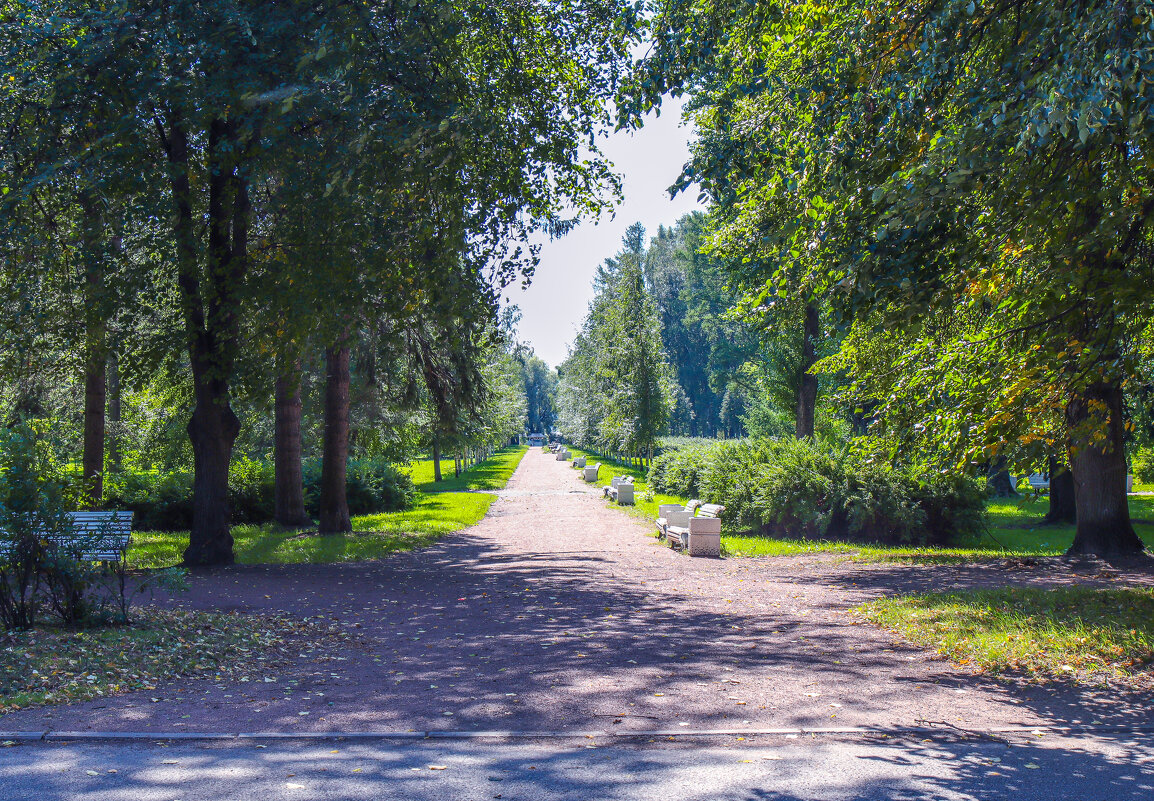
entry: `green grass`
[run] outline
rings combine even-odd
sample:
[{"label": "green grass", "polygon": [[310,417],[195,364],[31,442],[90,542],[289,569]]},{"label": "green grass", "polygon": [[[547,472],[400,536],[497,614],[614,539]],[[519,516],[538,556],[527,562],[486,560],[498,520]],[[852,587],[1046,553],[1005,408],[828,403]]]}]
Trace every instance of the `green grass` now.
[{"label": "green grass", "polygon": [[0,635],[0,714],[41,704],[80,701],[127,691],[155,689],[158,682],[178,677],[209,676],[247,681],[262,681],[262,671],[274,666],[279,658],[300,654],[302,637],[308,650],[341,634],[314,621],[293,620],[282,616],[229,614],[148,609],[136,612],[134,624],[91,630],[72,630],[47,627]]},{"label": "green grass", "polygon": [[490,458],[476,465],[458,477],[453,476],[453,459],[441,459],[443,482],[434,482],[434,469],[432,459],[419,460],[408,466],[407,470],[420,492],[431,493],[488,490],[497,490],[504,487],[527,450],[525,446],[505,448],[497,452]]},{"label": "green grass", "polygon": [[1149,681],[1154,652],[1154,590],[1146,588],[1104,589],[1077,587],[1055,589],[1013,588],[889,598],[867,603],[856,610],[872,621],[923,647],[931,648],[958,663],[993,673],[1010,673],[1040,680],[1064,678],[1080,681],[1119,680],[1125,682]]},{"label": "green grass", "polygon": [[[479,490],[497,490],[505,485],[525,452],[526,448],[510,448],[501,451],[458,477],[434,484],[431,460],[416,462],[409,468],[419,491],[413,509],[403,511],[352,517],[353,534],[320,535],[283,528],[274,524],[236,526],[232,530],[237,561],[243,564],[300,563],[318,564],[376,559],[394,553],[428,546],[443,536],[476,524],[484,517],[496,496]],[[129,564],[143,568],[164,567],[179,564],[188,542],[188,532],[134,532],[128,554]]]}]

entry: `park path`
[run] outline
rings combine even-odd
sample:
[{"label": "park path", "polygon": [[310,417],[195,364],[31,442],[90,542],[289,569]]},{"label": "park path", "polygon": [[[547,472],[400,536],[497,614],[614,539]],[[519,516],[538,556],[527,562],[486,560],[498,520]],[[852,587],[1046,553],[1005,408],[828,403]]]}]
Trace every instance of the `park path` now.
[{"label": "park path", "polygon": [[1092,689],[1017,687],[971,675],[856,619],[851,606],[899,585],[942,588],[1009,580],[1027,583],[1053,579],[993,568],[925,568],[845,564],[828,559],[692,559],[671,551],[650,536],[650,523],[609,507],[567,462],[530,450],[482,523],[422,550],[372,562],[330,565],[240,566],[194,574],[190,593],[170,602],[188,608],[284,612],[334,621],[351,634],[345,645],[322,654],[302,642],[300,659],[272,670],[254,663],[249,682],[225,684],[206,679],[174,681],[150,690],[66,706],[27,710],[0,717],[0,730],[171,732],[470,731],[634,731],[863,726],[902,727],[928,724],[969,729],[1022,725],[1134,725],[1149,723],[1150,696],[1110,693]]}]

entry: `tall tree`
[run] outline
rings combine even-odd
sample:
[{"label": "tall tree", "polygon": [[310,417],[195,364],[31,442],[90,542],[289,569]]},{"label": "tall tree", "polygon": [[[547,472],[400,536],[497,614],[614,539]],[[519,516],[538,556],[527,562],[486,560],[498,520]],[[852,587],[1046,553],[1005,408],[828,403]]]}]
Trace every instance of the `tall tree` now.
[{"label": "tall tree", "polygon": [[[672,86],[696,90],[696,119],[704,135],[682,184],[699,181],[719,208],[713,246],[760,274],[768,292],[829,294],[842,316],[901,335],[910,348],[879,415],[922,416],[910,430],[952,452],[964,463],[987,459],[1007,443],[1047,439],[1060,419],[1059,446],[1070,455],[1078,517],[1073,553],[1134,554],[1143,548],[1129,521],[1125,490],[1123,387],[1134,371],[1131,349],[1150,315],[1151,264],[1140,256],[1154,213],[1154,178],[1146,154],[1154,141],[1154,119],[1145,112],[1154,96],[1149,8],[1102,2],[1061,4],[946,1],[913,10],[903,4],[748,4],[717,0],[668,0],[654,19],[656,45],[633,95],[639,111]],[[895,366],[869,362],[869,369],[894,373]]]}]

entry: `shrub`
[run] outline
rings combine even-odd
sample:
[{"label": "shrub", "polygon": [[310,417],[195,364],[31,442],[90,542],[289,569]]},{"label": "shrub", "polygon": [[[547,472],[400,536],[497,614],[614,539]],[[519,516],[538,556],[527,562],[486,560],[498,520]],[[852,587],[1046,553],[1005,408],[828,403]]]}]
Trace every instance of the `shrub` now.
[{"label": "shrub", "polygon": [[1132,464],[1131,471],[1138,483],[1154,483],[1154,448],[1148,447],[1143,447],[1135,450],[1132,457]]},{"label": "shrub", "polygon": [[[115,473],[108,476],[105,503],[106,507],[129,510],[134,513],[134,526],[137,530],[180,531],[189,529],[192,524],[192,473],[180,471],[166,473],[152,471]],[[349,460],[346,483],[350,513],[356,515],[403,510],[411,507],[417,493],[411,478],[383,459]],[[275,475],[273,466],[267,461],[238,457],[229,468],[229,492],[233,524],[259,524],[272,520],[275,509]],[[319,489],[321,467],[320,460],[307,460],[303,466],[305,509],[313,517],[318,513]]]},{"label": "shrub", "polygon": [[939,544],[979,532],[984,524],[984,496],[980,482],[971,478],[910,467],[894,468],[850,449],[786,437],[778,440],[726,441],[699,448],[680,448],[654,460],[648,483],[653,490],[725,505],[724,523],[728,530],[810,538],[831,538],[890,543]]}]

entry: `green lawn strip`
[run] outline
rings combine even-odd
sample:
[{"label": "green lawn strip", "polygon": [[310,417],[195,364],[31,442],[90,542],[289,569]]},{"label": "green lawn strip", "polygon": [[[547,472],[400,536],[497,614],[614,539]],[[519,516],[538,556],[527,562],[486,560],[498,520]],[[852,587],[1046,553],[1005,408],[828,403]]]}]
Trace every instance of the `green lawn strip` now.
[{"label": "green lawn strip", "polygon": [[1015,674],[1038,680],[1065,678],[1080,681],[1118,680],[1128,683],[1149,683],[1153,676],[1150,669],[1154,654],[1154,590],[1147,588],[1107,589],[1076,587],[1055,589],[1013,588],[893,597],[865,603],[856,610],[871,621],[903,636],[909,641],[934,650],[961,665],[970,665],[987,672]]},{"label": "green lawn strip", "polygon": [[429,459],[415,461],[406,468],[420,492],[432,493],[486,490],[498,490],[504,488],[527,450],[526,445],[501,449],[488,459],[479,463],[457,477],[453,475],[453,458],[441,459],[443,481],[434,482],[433,460]]},{"label": "green lawn strip", "polygon": [[0,634],[0,714],[49,703],[73,702],[129,691],[155,689],[158,682],[181,677],[203,677],[260,682],[279,665],[307,650],[326,648],[344,636],[338,629],[312,621],[304,621],[278,615],[250,615],[146,609],[137,610],[132,624],[99,629],[73,630],[44,627],[25,632]]},{"label": "green lawn strip", "polygon": [[[509,448],[499,452],[490,459],[475,466],[461,477],[432,485],[419,484],[420,491],[413,509],[352,517],[353,533],[322,536],[272,524],[235,526],[232,530],[237,561],[244,564],[329,563],[377,559],[390,554],[428,546],[443,536],[476,524],[484,517],[496,496],[475,490],[503,488],[525,452],[526,448]],[[188,532],[134,532],[127,559],[133,567],[146,568],[171,566],[180,563],[188,541]],[[423,463],[416,463],[416,471],[424,470]],[[429,462],[428,474],[431,480],[432,470]]]}]

